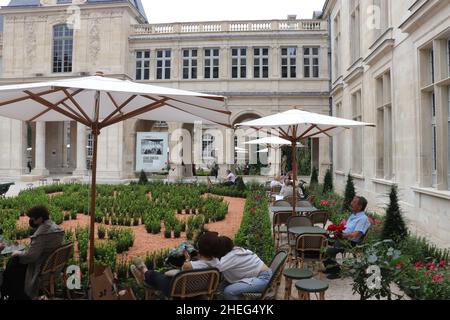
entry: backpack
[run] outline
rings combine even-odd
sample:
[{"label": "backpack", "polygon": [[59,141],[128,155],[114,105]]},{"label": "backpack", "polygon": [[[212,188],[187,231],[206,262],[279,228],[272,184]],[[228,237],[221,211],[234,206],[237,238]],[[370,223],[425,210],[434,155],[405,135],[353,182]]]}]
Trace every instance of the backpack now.
[{"label": "backpack", "polygon": [[165,261],[166,264],[172,267],[178,268],[182,267],[185,261],[184,250],[186,249],[190,255],[191,259],[196,257],[198,254],[198,252],[193,245],[187,242],[183,242],[177,247],[171,250],[168,255]]}]

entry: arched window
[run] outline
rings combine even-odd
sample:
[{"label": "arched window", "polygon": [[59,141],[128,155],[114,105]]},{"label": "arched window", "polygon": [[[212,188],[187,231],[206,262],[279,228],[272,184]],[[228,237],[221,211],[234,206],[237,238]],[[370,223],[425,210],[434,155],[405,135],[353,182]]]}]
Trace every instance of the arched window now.
[{"label": "arched window", "polygon": [[56,73],[72,72],[72,63],[73,41],[73,29],[69,28],[68,24],[61,24],[53,27],[53,72]]}]

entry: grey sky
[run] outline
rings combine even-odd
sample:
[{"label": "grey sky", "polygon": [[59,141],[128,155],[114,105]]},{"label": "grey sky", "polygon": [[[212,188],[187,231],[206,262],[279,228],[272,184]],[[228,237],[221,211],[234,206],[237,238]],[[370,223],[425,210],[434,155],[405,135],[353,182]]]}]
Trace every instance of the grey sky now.
[{"label": "grey sky", "polygon": [[[170,0],[164,1],[146,0],[142,0],[150,23],[182,22],[195,21],[241,20],[285,19],[288,15],[293,14],[300,18],[311,19],[313,11],[321,10],[325,0],[188,0]],[[0,5],[7,5],[10,0],[0,0]]]}]

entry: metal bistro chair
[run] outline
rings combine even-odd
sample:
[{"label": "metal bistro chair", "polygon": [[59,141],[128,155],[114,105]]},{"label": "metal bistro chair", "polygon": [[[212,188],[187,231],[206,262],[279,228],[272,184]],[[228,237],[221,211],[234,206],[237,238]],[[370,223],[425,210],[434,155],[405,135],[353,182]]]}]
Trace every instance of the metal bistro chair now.
[{"label": "metal bistro chair", "polygon": [[303,268],[304,264],[307,260],[310,261],[316,261],[321,264],[323,260],[325,253],[325,249],[327,246],[327,236],[320,234],[303,234],[298,237],[296,241],[295,254],[295,265],[297,266],[300,260],[300,268]]},{"label": "metal bistro chair", "polygon": [[308,216],[311,220],[313,224],[313,225],[320,224],[321,224],[324,229],[328,221],[329,216],[328,212],[319,210],[317,211],[311,212]]},{"label": "metal bistro chair", "polygon": [[287,211],[289,212],[283,211],[285,212],[278,212],[274,213],[273,218],[273,236],[275,241],[276,247],[277,248],[279,248],[280,244],[280,240],[281,242],[284,235],[285,236],[287,241],[287,221],[292,215],[292,211]]},{"label": "metal bistro chair", "polygon": [[[209,300],[211,300],[219,285],[220,273],[218,269],[214,268],[207,268],[209,269],[188,270],[182,271],[175,275],[171,282],[169,300],[177,299],[184,299],[204,296]],[[145,299],[149,301],[153,299],[157,290],[144,282],[145,292]]]},{"label": "metal bistro chair", "polygon": [[288,245],[290,249],[289,254],[289,265],[292,262],[295,250],[296,244],[296,239],[298,235],[291,232],[289,232],[289,229],[293,227],[309,227],[313,226],[312,222],[311,221],[308,217],[300,216],[292,216],[288,218],[287,223],[287,227]]},{"label": "metal bistro chair", "polygon": [[[40,286],[43,291],[47,294],[49,298],[53,298],[55,295],[55,282],[57,277],[59,277],[66,267],[71,255],[73,247],[73,243],[69,243],[59,247],[47,258],[46,262],[42,265],[41,270],[39,276]],[[65,277],[63,274],[63,278]]]},{"label": "metal bistro chair", "polygon": [[280,250],[275,256],[272,260],[270,264],[270,268],[272,271],[272,275],[268,283],[263,292],[259,293],[255,292],[243,293],[242,295],[245,300],[275,300],[281,280],[288,254],[285,250]]}]

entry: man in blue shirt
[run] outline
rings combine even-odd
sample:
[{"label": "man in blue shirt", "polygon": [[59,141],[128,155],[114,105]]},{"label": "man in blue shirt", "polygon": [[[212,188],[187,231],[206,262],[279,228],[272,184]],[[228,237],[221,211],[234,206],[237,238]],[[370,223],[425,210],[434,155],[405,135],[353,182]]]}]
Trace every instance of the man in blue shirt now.
[{"label": "man in blue shirt", "polygon": [[352,201],[350,206],[351,206],[352,213],[347,222],[344,232],[339,236],[339,240],[336,240],[333,246],[328,248],[326,252],[326,259],[324,262],[325,268],[324,272],[328,274],[327,279],[335,279],[339,278],[340,268],[336,260],[336,255],[339,253],[343,253],[350,242],[351,247],[359,244],[367,232],[370,226],[370,223],[365,211],[368,202],[364,197],[356,196]]}]

